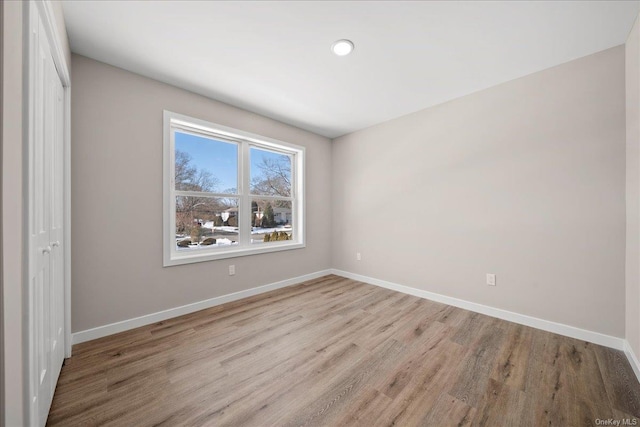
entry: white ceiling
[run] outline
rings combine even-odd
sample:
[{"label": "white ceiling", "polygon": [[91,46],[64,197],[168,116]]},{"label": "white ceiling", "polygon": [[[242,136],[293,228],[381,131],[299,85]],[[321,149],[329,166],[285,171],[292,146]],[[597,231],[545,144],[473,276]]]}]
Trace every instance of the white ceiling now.
[{"label": "white ceiling", "polygon": [[[72,51],[329,137],[339,136],[623,43],[639,10],[638,1],[620,1],[398,2],[370,2],[366,1],[318,2],[64,1],[63,8]],[[354,53],[346,57],[337,57],[330,52],[331,43],[340,38],[351,39],[355,45]]]}]

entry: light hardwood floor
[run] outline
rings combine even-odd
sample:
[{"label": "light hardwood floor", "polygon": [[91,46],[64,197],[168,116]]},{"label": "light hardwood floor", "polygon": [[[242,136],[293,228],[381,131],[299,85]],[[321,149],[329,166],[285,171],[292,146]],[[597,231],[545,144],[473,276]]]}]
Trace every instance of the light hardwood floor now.
[{"label": "light hardwood floor", "polygon": [[63,367],[47,425],[180,426],[360,425],[439,426],[573,426],[596,425],[596,419],[640,419],[640,387],[623,353],[610,349],[335,276],[329,276],[75,346],[73,355]]}]

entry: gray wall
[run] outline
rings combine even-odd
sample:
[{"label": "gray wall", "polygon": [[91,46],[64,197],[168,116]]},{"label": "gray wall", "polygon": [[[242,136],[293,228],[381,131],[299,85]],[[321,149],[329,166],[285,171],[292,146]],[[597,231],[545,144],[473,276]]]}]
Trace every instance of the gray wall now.
[{"label": "gray wall", "polygon": [[19,2],[3,2],[3,47],[2,150],[2,245],[4,249],[2,263],[3,301],[4,375],[5,412],[3,416],[6,426],[16,426],[23,425],[23,393],[25,392],[23,378],[23,347],[25,343],[23,339],[23,300],[22,220],[22,131],[22,29],[23,5]]},{"label": "gray wall", "polygon": [[626,199],[627,206],[626,255],[626,337],[637,358],[640,356],[640,25],[637,20],[625,45],[626,89]]},{"label": "gray wall", "polygon": [[[322,270],[330,267],[330,181],[331,143],[328,139],[84,57],[72,55],[73,86],[72,91],[72,331],[76,332]],[[163,108],[172,111],[304,146],[306,147],[306,193],[307,247],[303,249],[162,268],[162,182]],[[229,264],[236,264],[236,276],[228,276]]]},{"label": "gray wall", "polygon": [[[625,281],[625,125],[624,46],[619,46],[336,139],[333,145],[332,201],[333,213],[332,265],[336,268],[618,337],[624,337]],[[485,285],[485,273],[497,273],[497,287]],[[356,261],[355,252],[362,252],[362,261]]]},{"label": "gray wall", "polygon": [[[5,378],[4,373],[5,369],[4,358],[4,315],[0,315],[0,415],[5,413]],[[0,31],[0,103],[4,98],[3,92],[4,80],[3,60],[4,52],[4,36],[3,31]],[[4,287],[3,283],[4,279],[3,274],[3,242],[0,238],[0,307],[3,314],[4,312],[4,305],[3,301]],[[3,123],[3,114],[0,112],[0,166],[2,163],[2,157]],[[0,172],[0,218],[2,218],[2,182],[4,181]],[[0,2],[0,21],[4,29],[4,2]],[[5,427],[5,422],[4,415],[0,416],[0,427]],[[2,222],[0,219],[0,236],[4,235],[2,232],[3,226]],[[0,108],[4,110],[4,104]]]}]

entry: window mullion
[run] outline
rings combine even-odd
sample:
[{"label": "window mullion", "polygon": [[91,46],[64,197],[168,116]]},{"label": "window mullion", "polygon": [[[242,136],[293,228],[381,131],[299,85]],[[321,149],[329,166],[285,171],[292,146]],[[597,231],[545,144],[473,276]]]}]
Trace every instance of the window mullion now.
[{"label": "window mullion", "polygon": [[268,195],[254,194],[250,194],[251,197],[255,199],[270,200],[277,200],[292,201],[296,198],[295,197],[289,196],[290,197],[275,195]]},{"label": "window mullion", "polygon": [[251,201],[249,194],[250,190],[249,175],[250,164],[249,153],[249,143],[244,142],[240,145],[241,149],[241,154],[239,162],[239,174],[238,181],[241,187],[239,191],[240,195],[240,208],[238,213],[239,235],[240,245],[246,247],[250,246],[251,232],[251,223],[250,219]]},{"label": "window mullion", "polygon": [[238,198],[238,194],[230,193],[215,193],[198,191],[194,191],[174,190],[174,195],[177,196],[198,197],[209,198],[216,198],[231,199]]},{"label": "window mullion", "polygon": [[[165,236],[165,245],[167,245],[169,258],[172,258],[176,252],[175,238],[176,234],[176,209],[175,186],[175,131],[167,123],[164,127],[169,127],[164,131],[169,133],[169,139],[164,142],[165,146],[168,142],[168,147],[165,147],[165,151],[168,148],[169,152],[164,154],[168,157],[168,163],[165,167],[165,174],[169,174],[165,178],[164,192],[165,202],[165,208],[169,208],[169,216],[168,221],[165,221],[165,226],[169,226],[169,232],[168,236]],[[168,215],[165,210],[165,215]],[[169,181],[167,185],[167,180]]]}]

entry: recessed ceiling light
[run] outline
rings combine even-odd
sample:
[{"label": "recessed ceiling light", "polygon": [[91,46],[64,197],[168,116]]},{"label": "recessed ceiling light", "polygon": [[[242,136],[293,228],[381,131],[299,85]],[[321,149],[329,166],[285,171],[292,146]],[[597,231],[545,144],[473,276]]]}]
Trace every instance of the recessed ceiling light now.
[{"label": "recessed ceiling light", "polygon": [[336,56],[345,56],[351,53],[354,48],[354,44],[350,40],[342,39],[337,41],[332,44],[331,49]]}]

